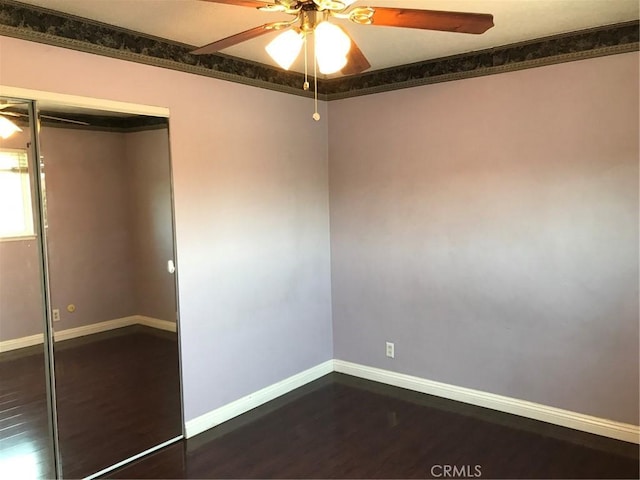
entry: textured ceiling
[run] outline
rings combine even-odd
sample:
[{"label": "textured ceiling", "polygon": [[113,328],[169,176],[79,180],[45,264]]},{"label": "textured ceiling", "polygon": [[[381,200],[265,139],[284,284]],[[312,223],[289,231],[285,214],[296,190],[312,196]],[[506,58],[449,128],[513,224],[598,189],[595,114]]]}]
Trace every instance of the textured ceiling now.
[{"label": "textured ceiling", "polygon": [[[389,27],[364,26],[336,20],[346,26],[352,36],[371,63],[374,70],[510,44],[542,37],[639,19],[639,0],[358,0],[353,6],[385,6],[484,13],[493,13],[495,26],[483,35],[473,35]],[[22,2],[94,20],[190,45],[200,46],[268,22],[291,18],[282,14],[261,12],[251,8],[225,5],[196,0],[21,0]],[[228,55],[276,66],[265,53],[264,47],[276,34],[268,34],[222,51]],[[301,72],[303,68],[302,58],[291,69]]]}]

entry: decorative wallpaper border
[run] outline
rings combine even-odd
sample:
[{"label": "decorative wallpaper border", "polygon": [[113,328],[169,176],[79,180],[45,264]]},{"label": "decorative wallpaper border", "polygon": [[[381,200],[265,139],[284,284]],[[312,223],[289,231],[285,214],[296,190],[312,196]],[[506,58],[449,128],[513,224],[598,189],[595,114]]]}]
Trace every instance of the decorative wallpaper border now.
[{"label": "decorative wallpaper border", "polygon": [[200,55],[189,54],[195,47],[109,25],[91,20],[26,4],[13,0],[0,0],[0,35],[7,36],[99,55],[231,81],[289,93],[309,95],[302,90],[303,75],[289,72],[222,54]]},{"label": "decorative wallpaper border", "polygon": [[542,66],[639,50],[639,22],[635,21],[542,38],[535,40],[458,55],[405,65],[323,82],[323,90],[328,100],[332,100],[376,93],[429,84],[532,68]]},{"label": "decorative wallpaper border", "polygon": [[[181,71],[307,97],[313,94],[302,89],[303,78],[301,74],[288,72],[265,65],[222,54],[195,56],[189,53],[194,47],[78,17],[22,3],[15,0],[0,0],[0,35]],[[318,88],[321,100],[334,100],[429,84],[500,73],[547,65],[639,50],[639,21],[634,21],[565,34],[453,56],[364,73],[359,75],[319,81]]]}]

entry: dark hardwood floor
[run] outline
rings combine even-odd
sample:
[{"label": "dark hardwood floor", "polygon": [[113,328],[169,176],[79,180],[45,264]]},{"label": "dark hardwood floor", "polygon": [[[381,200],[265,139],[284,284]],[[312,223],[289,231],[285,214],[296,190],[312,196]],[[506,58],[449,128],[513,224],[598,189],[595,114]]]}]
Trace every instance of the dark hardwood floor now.
[{"label": "dark hardwood floor", "polygon": [[[639,478],[638,446],[506,414],[333,373],[187,441],[182,441],[106,475],[110,478],[470,478],[479,475],[483,478]],[[175,338],[145,327],[132,327],[56,344],[59,420],[63,470],[66,478],[79,478],[180,433],[180,421]],[[42,347],[0,354],[0,478],[53,477],[50,440],[47,420]]]},{"label": "dark hardwood floor", "polygon": [[[179,382],[178,348],[175,334],[141,326],[134,326],[55,343],[56,396],[58,412],[58,431],[63,474],[65,478],[80,478],[97,472],[115,463],[181,434],[182,428]],[[20,352],[9,352],[0,355],[0,375],[2,398],[9,398],[11,403],[3,402],[0,412],[3,427],[0,431],[0,472],[4,463],[10,465],[20,459],[20,451],[33,451],[29,460],[38,463],[38,474],[26,477],[53,478],[51,447],[47,419],[44,364],[42,346]],[[13,406],[20,414],[16,416],[12,411]]]},{"label": "dark hardwood floor", "polygon": [[444,473],[456,474],[448,478],[520,478],[639,478],[638,446],[535,421],[337,374],[332,374],[191,439],[173,445],[109,474],[109,478],[445,478]]}]

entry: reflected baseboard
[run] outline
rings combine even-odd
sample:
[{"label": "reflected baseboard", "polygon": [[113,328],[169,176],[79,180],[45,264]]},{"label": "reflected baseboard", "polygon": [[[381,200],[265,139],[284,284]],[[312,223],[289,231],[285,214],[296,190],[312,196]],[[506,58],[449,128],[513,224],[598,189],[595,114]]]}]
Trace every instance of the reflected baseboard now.
[{"label": "reflected baseboard", "polygon": [[140,315],[133,315],[125,317],[69,329],[55,331],[54,336],[54,341],[62,341],[93,334],[100,333],[120,328],[136,325],[141,325],[162,330],[176,332],[176,323]]},{"label": "reflected baseboard", "polygon": [[54,331],[54,341],[62,341],[84,336],[100,333],[137,324],[137,315],[125,317],[82,326],[68,329]]},{"label": "reflected baseboard", "polygon": [[157,319],[152,317],[144,316],[140,315],[136,315],[136,324],[147,326],[149,327],[172,332],[176,332],[177,330],[175,322]]},{"label": "reflected baseboard", "polygon": [[[80,337],[104,332],[129,326],[140,325],[165,331],[176,332],[176,323],[151,317],[140,315],[131,315],[133,316],[124,317],[96,323],[89,325],[54,331],[54,341],[62,341]],[[28,347],[43,343],[44,336],[40,334],[33,335],[4,341],[0,342],[0,353]]]},{"label": "reflected baseboard", "polygon": [[43,343],[43,333],[14,339],[12,339],[0,342],[0,353],[25,348],[32,346],[38,345]]}]

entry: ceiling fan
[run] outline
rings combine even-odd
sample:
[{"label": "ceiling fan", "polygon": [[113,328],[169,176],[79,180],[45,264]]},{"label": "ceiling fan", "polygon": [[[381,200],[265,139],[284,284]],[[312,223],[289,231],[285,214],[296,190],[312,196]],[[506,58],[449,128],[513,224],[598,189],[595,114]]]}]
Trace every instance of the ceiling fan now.
[{"label": "ceiling fan", "polygon": [[[29,117],[29,115],[26,111],[22,111],[25,105],[24,102],[13,102],[4,100],[0,100],[0,117],[4,118],[9,117],[16,117],[20,119]],[[39,117],[44,119],[53,120],[58,122],[69,123],[79,125],[88,126],[89,123],[81,121],[39,113]]]},{"label": "ceiling fan", "polygon": [[[11,117],[16,118],[16,121],[23,126],[28,122],[29,113],[25,113],[13,108],[10,108],[11,104],[5,103],[4,104],[0,103],[0,138],[5,139],[17,132],[22,132],[23,130],[14,121],[10,120]],[[88,126],[89,123],[81,121],[43,114],[39,114],[40,118],[57,122],[68,123],[76,125]]]},{"label": "ceiling fan", "polygon": [[315,43],[315,57],[321,73],[330,74],[340,71],[345,75],[357,74],[369,69],[371,65],[363,53],[346,31],[341,27],[328,21],[332,18],[347,19],[359,25],[387,26],[475,34],[482,34],[493,26],[493,18],[491,14],[364,6],[350,6],[357,0],[274,0],[268,2],[257,0],[203,0],[208,2],[254,8],[264,11],[285,13],[294,16],[291,20],[268,23],[219,40],[192,51],[193,54],[209,54],[274,31],[284,31],[266,47],[267,53],[282,67],[288,70],[304,45],[306,55],[306,37],[313,32]]}]

